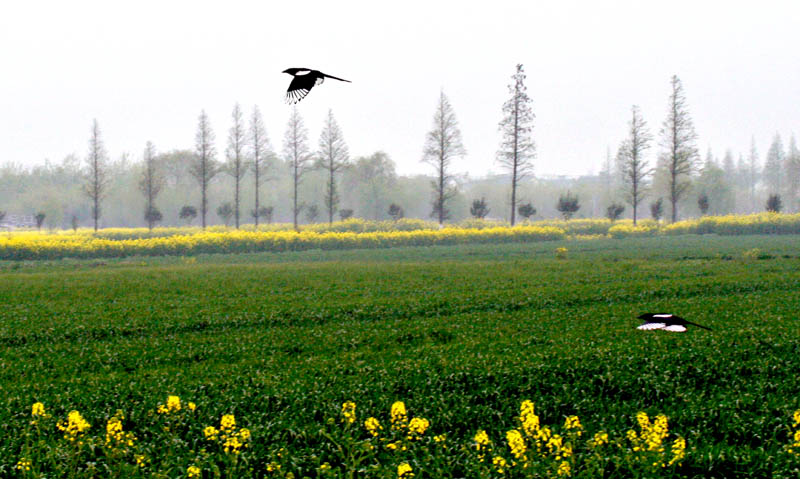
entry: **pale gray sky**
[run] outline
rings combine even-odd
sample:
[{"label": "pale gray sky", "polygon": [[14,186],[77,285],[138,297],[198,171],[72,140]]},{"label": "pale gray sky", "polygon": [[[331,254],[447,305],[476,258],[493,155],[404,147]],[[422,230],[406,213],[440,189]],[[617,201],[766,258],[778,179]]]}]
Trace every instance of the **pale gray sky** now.
[{"label": "pale gray sky", "polygon": [[262,109],[272,145],[279,153],[290,108],[282,100],[291,77],[280,72],[289,67],[310,67],[351,80],[352,84],[330,81],[313,90],[299,105],[315,147],[326,111],[332,107],[354,157],[380,149],[389,153],[403,174],[429,171],[420,161],[425,134],[430,128],[439,90],[443,88],[455,110],[468,154],[456,167],[475,176],[499,170],[494,160],[499,140],[497,126],[515,63],[524,63],[536,118],[534,133],[539,155],[534,163],[536,174],[582,174],[597,170],[609,146],[614,150],[624,136],[631,105],[638,104],[653,133],[657,134],[666,111],[670,75],[677,74],[683,82],[703,153],[710,146],[720,157],[726,148],[746,152],[754,135],[762,157],[776,131],[785,138],[800,131],[800,1],[506,1],[476,2],[398,1],[255,1],[251,2],[151,1],[71,1],[5,2],[0,19],[0,163],[38,164],[47,158],[57,162],[70,152],[85,157],[92,118],[98,118],[109,154],[115,158],[127,151],[138,161],[145,142],[151,139],[159,150],[193,147],[198,113],[206,108],[216,134],[218,152],[224,152],[232,105],[238,101],[248,114],[255,103]]}]

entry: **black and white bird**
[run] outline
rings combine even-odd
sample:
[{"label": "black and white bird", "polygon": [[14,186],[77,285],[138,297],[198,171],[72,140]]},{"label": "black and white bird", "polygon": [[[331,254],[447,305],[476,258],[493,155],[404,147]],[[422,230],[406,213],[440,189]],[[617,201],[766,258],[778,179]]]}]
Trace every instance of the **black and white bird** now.
[{"label": "black and white bird", "polygon": [[317,70],[313,70],[305,68],[288,68],[282,72],[292,75],[293,78],[287,90],[286,99],[287,103],[296,103],[305,98],[313,87],[323,83],[325,78],[329,78],[350,83],[350,81],[323,73]]},{"label": "black and white bird", "polygon": [[663,330],[673,332],[685,332],[687,329],[687,325],[693,325],[708,330],[712,329],[668,313],[645,313],[637,317],[644,322],[636,328],[640,330]]}]

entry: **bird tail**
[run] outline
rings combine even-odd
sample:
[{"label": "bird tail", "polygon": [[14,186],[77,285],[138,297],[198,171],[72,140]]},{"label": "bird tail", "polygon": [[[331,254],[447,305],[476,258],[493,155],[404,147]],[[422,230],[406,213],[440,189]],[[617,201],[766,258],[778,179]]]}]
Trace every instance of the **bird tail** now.
[{"label": "bird tail", "polygon": [[351,81],[340,78],[328,74],[324,74],[323,72],[323,74],[325,77],[335,79],[341,81],[347,82],[351,82]]},{"label": "bird tail", "polygon": [[690,321],[686,321],[687,324],[690,324],[706,330],[712,331],[712,329],[708,327],[695,323]]}]

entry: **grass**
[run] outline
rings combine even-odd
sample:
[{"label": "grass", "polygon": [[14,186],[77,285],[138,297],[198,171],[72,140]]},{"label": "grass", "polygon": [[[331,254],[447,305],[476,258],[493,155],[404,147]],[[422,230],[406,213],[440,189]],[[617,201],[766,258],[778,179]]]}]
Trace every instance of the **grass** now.
[{"label": "grass", "polygon": [[[489,477],[466,452],[477,430],[485,428],[499,449],[524,399],[534,400],[542,424],[562,424],[566,416],[577,415],[588,431],[607,430],[612,437],[624,437],[639,410],[668,416],[670,431],[687,439],[687,455],[681,467],[663,471],[665,477],[791,477],[799,462],[785,452],[792,412],[800,407],[800,320],[800,244],[794,236],[676,237],[349,251],[313,251],[277,254],[206,255],[190,258],[132,258],[102,261],[0,262],[0,391],[5,401],[0,402],[0,475],[10,475],[31,440],[30,405],[40,400],[55,419],[79,409],[99,436],[117,409],[125,410],[125,429],[135,431],[150,465],[136,473],[180,478],[193,463],[213,476],[201,430],[229,413],[252,432],[252,442],[237,465],[217,461],[222,474],[264,477],[273,462],[299,477],[321,477],[320,464],[328,461],[345,478],[346,463],[326,439],[336,431],[349,438],[337,421],[343,401],[354,400],[360,422],[369,415],[385,418],[393,401],[403,400],[412,415],[430,419],[430,435],[447,432],[456,461],[435,471],[425,457],[398,453],[357,477],[395,477],[398,463],[410,460],[418,477]],[[635,331],[636,316],[643,311],[671,311],[713,328],[713,333],[694,329],[683,335]],[[196,418],[171,427],[186,432],[181,440],[165,434],[155,409],[170,393],[197,404]],[[80,452],[81,466],[42,465],[40,471],[69,471],[74,477],[124,474],[100,448]],[[605,475],[650,477],[619,464],[606,469]],[[43,439],[54,458],[63,439],[49,432]],[[87,462],[107,468],[105,474],[92,471]],[[558,247],[568,248],[565,260],[555,257]]]}]

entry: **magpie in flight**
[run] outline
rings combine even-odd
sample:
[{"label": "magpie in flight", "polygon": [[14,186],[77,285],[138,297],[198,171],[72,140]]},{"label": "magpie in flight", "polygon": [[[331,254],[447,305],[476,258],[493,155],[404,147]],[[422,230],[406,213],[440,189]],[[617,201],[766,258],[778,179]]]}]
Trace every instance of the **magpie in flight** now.
[{"label": "magpie in flight", "polygon": [[687,329],[686,325],[693,325],[708,330],[712,329],[672,314],[664,313],[644,313],[637,318],[643,320],[643,324],[636,328],[640,330],[654,330],[659,329],[672,332],[685,332]]},{"label": "magpie in flight", "polygon": [[315,85],[322,84],[325,78],[330,78],[346,82],[351,81],[323,73],[317,70],[313,70],[305,68],[290,68],[283,71],[283,73],[287,73],[293,76],[292,80],[287,91],[286,98],[287,103],[297,103],[305,97]]}]

